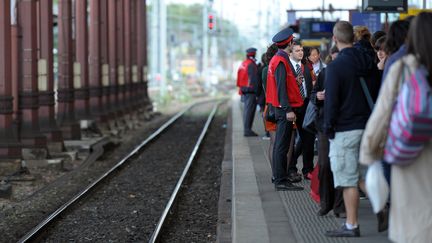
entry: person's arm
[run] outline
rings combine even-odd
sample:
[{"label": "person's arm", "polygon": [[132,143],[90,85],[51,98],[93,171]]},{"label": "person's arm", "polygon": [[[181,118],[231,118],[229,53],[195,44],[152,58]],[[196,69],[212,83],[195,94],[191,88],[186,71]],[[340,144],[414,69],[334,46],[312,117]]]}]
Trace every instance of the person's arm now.
[{"label": "person's arm", "polygon": [[257,68],[255,64],[251,63],[250,63],[247,68],[248,75],[249,79],[249,86],[247,89],[248,92],[251,93],[257,93],[257,85],[258,81],[257,74]]},{"label": "person's arm", "polygon": [[330,65],[326,70],[324,87],[325,87],[324,113],[324,133],[330,138],[328,139],[333,139],[335,135],[335,126],[338,115],[339,105],[339,80],[334,65]]},{"label": "person's arm", "polygon": [[237,78],[236,85],[239,89],[240,87],[240,82],[241,70],[241,66],[240,66],[237,71]]},{"label": "person's arm", "polygon": [[281,105],[281,109],[285,110],[287,112],[291,112],[292,108],[289,103],[287,91],[286,82],[286,74],[287,76],[286,70],[284,64],[280,62],[277,67],[275,73],[275,77],[277,88],[279,103]]},{"label": "person's arm", "polygon": [[266,92],[267,78],[268,66],[265,66],[262,71],[262,75],[261,80],[262,78],[262,85],[264,92]]},{"label": "person's arm", "polygon": [[259,97],[262,95],[263,95],[263,91],[262,76],[263,67],[260,65],[259,67],[258,65],[257,74],[257,81],[255,91],[256,89],[256,96]]}]

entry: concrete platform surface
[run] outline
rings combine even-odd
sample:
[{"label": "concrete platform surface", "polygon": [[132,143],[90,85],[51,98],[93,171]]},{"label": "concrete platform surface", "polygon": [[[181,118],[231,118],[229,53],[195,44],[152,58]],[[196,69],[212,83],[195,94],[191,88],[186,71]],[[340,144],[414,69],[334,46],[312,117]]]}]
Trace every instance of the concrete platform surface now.
[{"label": "concrete platform surface", "polygon": [[328,216],[320,217],[315,214],[319,209],[318,204],[312,200],[309,194],[310,190],[310,185],[309,181],[300,182],[306,190],[297,192],[279,192],[275,190],[271,180],[271,169],[267,154],[269,140],[263,140],[264,130],[261,115],[257,109],[253,129],[261,136],[255,137],[243,137],[242,105],[237,94],[232,99],[232,135],[232,145],[226,153],[232,153],[232,225],[231,232],[232,242],[245,243],[255,242],[259,243],[272,242],[312,242],[352,242],[383,243],[390,242],[387,238],[387,232],[377,233],[377,220],[372,211],[369,200],[360,200],[359,219],[361,230],[361,238],[329,238],[323,235],[325,231],[339,227],[344,220],[336,218],[331,211]]}]

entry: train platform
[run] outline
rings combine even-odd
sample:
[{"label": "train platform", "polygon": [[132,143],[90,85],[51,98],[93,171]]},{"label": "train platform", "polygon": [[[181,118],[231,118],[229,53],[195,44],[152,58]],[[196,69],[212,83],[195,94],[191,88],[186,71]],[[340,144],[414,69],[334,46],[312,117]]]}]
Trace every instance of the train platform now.
[{"label": "train platform", "polygon": [[[362,236],[358,238],[329,238],[324,235],[324,231],[339,227],[344,220],[335,217],[331,211],[327,216],[320,217],[316,215],[319,205],[310,198],[310,182],[304,179],[300,184],[305,187],[305,191],[276,191],[271,181],[271,169],[267,154],[269,140],[263,139],[264,131],[262,119],[258,110],[256,113],[253,130],[258,133],[259,137],[244,137],[243,133],[241,104],[238,94],[232,97],[232,120],[231,146],[226,146],[225,154],[232,154],[232,183],[231,232],[232,242],[258,242],[262,243],[271,242],[364,242],[372,243],[377,242],[390,242],[387,238],[387,232],[377,233],[377,221],[368,200],[360,200],[359,221]],[[301,157],[298,164],[301,168]]]}]

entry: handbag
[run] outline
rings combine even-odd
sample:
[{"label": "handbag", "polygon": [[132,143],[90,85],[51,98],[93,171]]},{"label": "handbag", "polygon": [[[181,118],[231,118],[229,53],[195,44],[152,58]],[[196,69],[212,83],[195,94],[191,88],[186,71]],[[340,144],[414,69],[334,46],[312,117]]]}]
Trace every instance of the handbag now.
[{"label": "handbag", "polygon": [[317,115],[317,108],[310,100],[307,106],[303,122],[302,127],[305,130],[309,132],[314,134],[317,132],[315,124],[315,122]]},{"label": "handbag", "polygon": [[368,168],[365,178],[365,184],[368,196],[372,206],[374,213],[378,213],[383,209],[386,204],[388,200],[390,189],[389,191],[389,186],[385,178],[381,161],[374,161]]},{"label": "handbag", "polygon": [[274,123],[278,122],[276,120],[275,107],[271,105],[273,104],[267,103],[265,108],[264,117],[266,121]]},{"label": "handbag", "polygon": [[410,74],[402,86],[392,113],[386,143],[384,150],[384,160],[390,164],[407,165],[413,162],[415,158],[419,156],[424,147],[425,143],[429,141],[432,137],[432,91],[427,79],[428,73],[424,66],[419,66],[414,73]]},{"label": "handbag", "polygon": [[319,182],[319,165],[317,164],[313,170],[311,174],[311,178],[310,187],[311,188],[310,195],[313,200],[317,203],[320,203]]}]

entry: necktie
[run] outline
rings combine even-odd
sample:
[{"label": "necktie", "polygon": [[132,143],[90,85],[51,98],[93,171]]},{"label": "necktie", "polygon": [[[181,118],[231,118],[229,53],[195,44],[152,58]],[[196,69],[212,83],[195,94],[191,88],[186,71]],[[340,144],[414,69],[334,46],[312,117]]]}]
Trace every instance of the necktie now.
[{"label": "necktie", "polygon": [[302,99],[305,99],[305,93],[304,88],[302,83],[303,81],[303,75],[301,73],[301,66],[298,64],[296,64],[296,70],[297,78],[300,74],[301,76],[301,78],[299,79],[297,79],[297,83],[299,88]]}]

